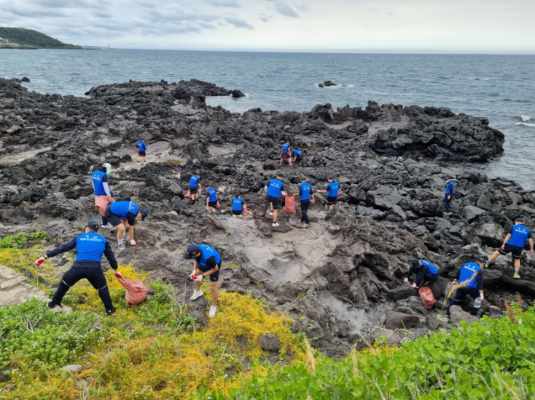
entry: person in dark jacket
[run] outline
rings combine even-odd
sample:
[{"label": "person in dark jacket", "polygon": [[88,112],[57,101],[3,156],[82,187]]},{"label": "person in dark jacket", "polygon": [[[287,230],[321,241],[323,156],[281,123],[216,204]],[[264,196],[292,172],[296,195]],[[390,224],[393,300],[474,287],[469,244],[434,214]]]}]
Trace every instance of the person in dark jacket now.
[{"label": "person in dark jacket", "polygon": [[92,219],[88,223],[85,229],[84,233],[78,235],[70,241],[48,252],[43,256],[36,260],[35,264],[40,267],[46,259],[68,251],[75,250],[76,255],[74,264],[63,276],[61,281],[52,299],[48,304],[48,308],[54,308],[61,305],[63,298],[69,289],[82,279],[86,278],[97,291],[104,305],[106,314],[110,315],[115,312],[110,295],[106,279],[101,267],[101,259],[104,254],[113,270],[117,270],[118,265],[110,245],[106,238],[98,233],[99,225],[98,220]]},{"label": "person in dark jacket", "polygon": [[420,288],[426,286],[431,287],[437,280],[440,274],[440,270],[438,266],[430,261],[426,259],[415,259],[411,261],[411,266],[408,272],[408,277],[410,280],[414,275],[414,280],[412,280],[416,288]]},{"label": "person in dark jacket", "polygon": [[448,300],[448,315],[451,306],[462,304],[470,297],[474,302],[474,309],[479,312],[484,297],[483,286],[483,264],[479,261],[466,261],[459,269],[456,276],[456,281],[453,283],[456,289],[454,295]]}]

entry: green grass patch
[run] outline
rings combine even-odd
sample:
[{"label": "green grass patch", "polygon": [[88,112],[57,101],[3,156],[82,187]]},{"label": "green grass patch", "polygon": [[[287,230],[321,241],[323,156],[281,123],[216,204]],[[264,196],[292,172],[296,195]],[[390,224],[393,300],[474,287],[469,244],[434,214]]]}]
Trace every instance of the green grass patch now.
[{"label": "green grass patch", "polygon": [[27,247],[32,244],[46,240],[48,237],[47,233],[43,232],[21,232],[11,235],[6,235],[0,238],[0,248],[12,248],[21,249]]}]

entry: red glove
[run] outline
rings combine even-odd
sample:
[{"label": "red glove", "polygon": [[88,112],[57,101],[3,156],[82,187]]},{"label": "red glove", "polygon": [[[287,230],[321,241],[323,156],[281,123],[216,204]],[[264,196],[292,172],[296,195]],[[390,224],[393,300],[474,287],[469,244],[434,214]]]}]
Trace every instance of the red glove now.
[{"label": "red glove", "polygon": [[123,278],[122,274],[120,272],[116,271],[115,274],[116,277],[120,279]]},{"label": "red glove", "polygon": [[38,267],[42,267],[42,266],[44,263],[46,259],[45,257],[40,257],[35,261],[35,265]]}]

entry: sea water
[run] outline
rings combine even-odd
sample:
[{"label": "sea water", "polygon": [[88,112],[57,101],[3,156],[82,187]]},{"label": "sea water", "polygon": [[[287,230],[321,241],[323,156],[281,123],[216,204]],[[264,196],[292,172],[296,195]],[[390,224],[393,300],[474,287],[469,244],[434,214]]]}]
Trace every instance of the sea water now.
[{"label": "sea water", "polygon": [[[447,107],[455,111],[489,118],[491,125],[506,134],[505,155],[487,165],[486,172],[491,176],[515,180],[527,189],[535,189],[535,180],[532,174],[535,165],[535,56],[493,55],[432,55],[273,53],[126,50],[0,50],[0,77],[10,78],[27,76],[32,80],[26,87],[44,93],[82,95],[92,86],[136,80],[172,81],[194,78],[209,81],[228,88],[241,90],[248,95],[243,99],[215,98],[210,100],[210,104],[223,106],[232,111],[240,112],[257,106],[265,110],[283,110],[305,111],[320,103],[330,103],[336,106],[365,106],[369,100],[395,104]],[[326,80],[334,80],[338,85],[331,88],[319,88],[318,83]]]}]

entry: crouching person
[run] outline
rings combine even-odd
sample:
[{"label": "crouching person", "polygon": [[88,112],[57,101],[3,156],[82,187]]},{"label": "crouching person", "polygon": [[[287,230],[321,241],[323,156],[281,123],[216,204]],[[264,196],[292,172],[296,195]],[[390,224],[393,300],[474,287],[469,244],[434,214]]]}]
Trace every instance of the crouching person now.
[{"label": "crouching person", "polygon": [[205,243],[188,245],[186,256],[189,259],[194,259],[193,264],[193,271],[190,277],[195,283],[196,287],[191,297],[192,301],[196,300],[204,295],[201,289],[202,279],[207,276],[210,281],[210,288],[212,300],[208,314],[211,319],[216,315],[219,296],[220,280],[220,272],[222,261],[220,253],[212,246]]},{"label": "crouching person", "polygon": [[74,265],[64,274],[60,283],[52,299],[48,304],[49,309],[61,306],[62,300],[69,289],[82,279],[86,278],[97,291],[104,305],[106,314],[110,315],[115,312],[109,292],[106,279],[101,267],[101,259],[104,254],[113,270],[117,270],[118,265],[110,245],[106,238],[98,233],[99,225],[97,219],[93,219],[88,222],[84,233],[80,234],[70,241],[48,252],[43,256],[36,260],[35,264],[40,267],[46,259],[74,249],[76,253]]},{"label": "crouching person", "polygon": [[451,306],[466,304],[471,299],[473,300],[472,307],[473,312],[481,316],[481,306],[484,299],[483,286],[483,266],[481,262],[477,261],[467,261],[459,268],[454,286],[454,293],[450,297],[448,303],[448,314],[449,316]]}]

